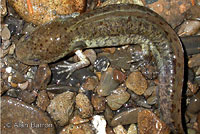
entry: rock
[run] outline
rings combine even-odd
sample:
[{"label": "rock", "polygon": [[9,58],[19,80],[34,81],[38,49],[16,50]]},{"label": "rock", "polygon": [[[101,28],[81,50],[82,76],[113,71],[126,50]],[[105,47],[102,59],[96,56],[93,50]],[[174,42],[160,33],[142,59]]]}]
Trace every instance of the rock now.
[{"label": "rock", "polygon": [[188,81],[187,84],[188,87],[193,94],[195,94],[199,89],[199,88],[198,84],[194,84],[190,81]]},{"label": "rock", "polygon": [[119,88],[115,90],[111,93],[112,94],[106,97],[108,105],[109,105],[112,110],[116,110],[118,109],[129,100],[130,96],[131,95],[127,92],[126,91],[126,90],[122,88]]},{"label": "rock", "polygon": [[155,61],[150,61],[150,63],[145,65],[141,67],[141,71],[142,73],[145,77],[146,78],[150,80],[155,79],[158,77],[159,72],[156,65]]},{"label": "rock", "polygon": [[[70,123],[76,125],[84,123],[89,122],[89,119],[82,119],[79,114],[75,114],[70,120]],[[75,111],[75,113],[76,113],[76,112]]]},{"label": "rock", "polygon": [[106,134],[115,134],[112,128],[107,125],[106,128]]},{"label": "rock", "polygon": [[10,97],[6,97],[5,96],[1,97],[1,132],[4,134],[21,134],[25,133],[30,134],[55,134],[55,128],[53,123],[49,117],[48,118],[47,114],[40,110],[30,105],[16,99]]},{"label": "rock", "polygon": [[168,126],[155,115],[155,114],[148,110],[143,110],[138,113],[138,125],[139,133],[142,134],[151,134],[149,133],[156,134],[169,134],[170,132],[170,130]]},{"label": "rock", "polygon": [[120,83],[124,82],[126,78],[126,75],[122,72],[116,69],[115,69],[113,73],[113,78],[114,80],[119,82]]},{"label": "rock", "polygon": [[102,76],[101,77],[100,82],[97,88],[97,93],[101,96],[106,96],[110,95],[111,92],[118,87],[119,83],[114,80],[113,77],[113,73],[114,69],[112,68],[108,68],[106,72],[103,72]]},{"label": "rock", "polygon": [[195,74],[198,75],[200,75],[200,68],[199,66]]},{"label": "rock", "polygon": [[104,116],[98,115],[94,115],[96,116],[93,116],[92,122],[94,129],[95,127],[96,134],[106,134],[106,119],[105,121]]},{"label": "rock", "polygon": [[18,87],[22,90],[24,90],[28,88],[29,82],[27,81],[23,83],[18,83]]},{"label": "rock", "polygon": [[138,134],[136,125],[135,124],[131,124],[128,129],[128,133],[126,134]]},{"label": "rock", "polygon": [[105,108],[104,116],[109,126],[111,126],[111,122],[114,116],[113,112],[107,104],[106,106],[106,110]]},{"label": "rock", "polygon": [[73,92],[65,92],[63,93],[58,95],[52,100],[51,101],[50,105],[48,106],[47,111],[51,116],[57,123],[58,125],[63,126],[67,123],[68,123],[69,119],[72,114],[74,109],[75,95]]},{"label": "rock", "polygon": [[156,92],[156,89],[159,87],[155,86],[150,86],[150,88],[149,86],[145,92],[144,91],[144,96],[147,98],[152,95],[153,92]]},{"label": "rock", "polygon": [[116,134],[127,134],[127,132],[125,128],[121,125],[119,125],[114,128],[113,129],[115,133]]},{"label": "rock", "polygon": [[200,131],[200,113],[198,113],[197,120],[198,128],[199,133]]},{"label": "rock", "polygon": [[91,101],[94,108],[97,112],[103,112],[104,111],[106,107],[106,103],[105,98],[97,95],[93,95]]},{"label": "rock", "polygon": [[189,57],[188,66],[191,68],[196,66],[200,66],[200,54],[197,54],[193,55],[190,59]]},{"label": "rock", "polygon": [[51,78],[51,71],[48,65],[46,64],[42,64],[44,65],[39,65],[38,69],[35,75],[33,83],[34,85],[34,89],[41,90],[46,89],[47,85],[49,82]]},{"label": "rock", "polygon": [[115,47],[110,47],[108,48],[103,48],[101,49],[105,52],[111,53],[111,54],[115,53],[116,49]]},{"label": "rock", "polygon": [[126,81],[126,86],[131,90],[137,94],[140,95],[144,94],[145,90],[146,92],[147,86],[147,82],[143,75],[139,72],[132,72],[128,77]]},{"label": "rock", "polygon": [[76,125],[70,124],[63,128],[61,132],[58,134],[95,134],[92,128],[91,124],[87,123],[82,124]]},{"label": "rock", "polygon": [[138,108],[134,108],[128,109],[127,110],[120,113],[114,116],[111,122],[111,126],[116,126],[122,124],[120,125],[125,125],[137,123],[138,117],[138,112],[142,111],[144,109],[139,107]]},{"label": "rock", "polygon": [[158,102],[158,98],[157,98],[156,94],[152,94],[147,100],[147,103],[151,105],[153,105],[157,103]]},{"label": "rock", "polygon": [[1,36],[2,40],[9,40],[11,36],[10,30],[9,30],[7,26],[6,26],[2,29]]},{"label": "rock", "polygon": [[76,97],[76,106],[79,111],[79,113],[82,119],[83,118],[87,118],[92,116],[93,114],[93,108],[90,101],[86,95],[82,93],[79,93]]},{"label": "rock", "polygon": [[71,14],[75,12],[83,12],[86,5],[85,0],[73,1],[66,0],[58,1],[60,0],[53,1],[47,0],[49,1],[44,0],[36,1],[29,0],[31,1],[17,0],[19,1],[12,0],[8,0],[9,3],[22,18],[28,22],[31,22],[37,25],[43,24],[52,20],[61,15],[66,15]]},{"label": "rock", "polygon": [[98,83],[98,78],[96,77],[88,77],[84,83],[82,84],[82,88],[85,90],[92,90],[92,91],[97,87]]},{"label": "rock", "polygon": [[21,101],[22,100],[27,103],[30,104],[36,100],[37,93],[34,91],[31,92],[27,90],[23,90],[19,93],[18,97]]},{"label": "rock", "polygon": [[198,114],[199,111],[200,113],[200,91],[192,97],[189,104],[187,108],[187,113],[188,115],[193,114],[194,115]]},{"label": "rock", "polygon": [[187,128],[187,133],[190,134],[196,134],[196,131],[193,129],[189,128],[188,130]]},{"label": "rock", "polygon": [[[7,13],[6,0],[1,0],[1,6],[0,10],[1,16],[1,21],[0,22],[2,21],[4,16],[6,16]],[[2,24],[3,23],[1,23],[1,24]]]},{"label": "rock", "polygon": [[47,107],[49,106],[50,102],[47,92],[44,90],[43,90],[39,92],[36,103],[39,108],[44,111],[46,111]]}]

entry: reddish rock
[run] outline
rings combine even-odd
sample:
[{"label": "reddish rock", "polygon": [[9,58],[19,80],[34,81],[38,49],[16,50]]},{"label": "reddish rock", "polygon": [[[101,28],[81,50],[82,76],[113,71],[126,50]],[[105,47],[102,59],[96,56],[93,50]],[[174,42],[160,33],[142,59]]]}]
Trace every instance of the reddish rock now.
[{"label": "reddish rock", "polygon": [[152,112],[149,110],[142,110],[142,111],[138,113],[138,125],[139,133],[142,134],[169,134],[170,132],[170,130],[168,126],[162,121]]}]

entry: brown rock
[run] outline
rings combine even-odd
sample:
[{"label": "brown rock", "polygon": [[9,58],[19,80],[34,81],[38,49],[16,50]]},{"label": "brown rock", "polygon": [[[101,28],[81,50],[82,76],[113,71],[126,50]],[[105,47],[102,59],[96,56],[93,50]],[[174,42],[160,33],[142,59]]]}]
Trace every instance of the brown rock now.
[{"label": "brown rock", "polygon": [[83,119],[80,117],[81,116],[77,114],[70,119],[70,123],[76,125],[84,123],[89,122],[89,119]]},{"label": "brown rock", "polygon": [[74,107],[75,98],[75,94],[72,92],[65,92],[61,94],[60,94],[55,97],[54,98],[51,102],[47,109],[48,112],[51,116],[58,124],[58,125],[63,126],[68,122],[71,115],[73,111]]},{"label": "brown rock", "polygon": [[105,108],[104,116],[109,126],[110,125],[111,127],[111,122],[114,116],[113,112],[112,111],[108,105],[106,105],[106,110]]},{"label": "brown rock", "polygon": [[47,85],[49,82],[51,78],[51,71],[48,65],[46,64],[42,64],[44,65],[39,65],[38,69],[35,75],[33,85],[34,85],[34,89],[41,90],[46,89]]},{"label": "brown rock", "polygon": [[85,82],[84,84],[83,82],[82,88],[86,90],[92,90],[93,91],[96,87],[98,84],[98,78],[96,77],[88,77]]},{"label": "brown rock", "polygon": [[198,84],[194,84],[190,81],[188,79],[187,85],[191,92],[194,94],[199,90],[199,88]]},{"label": "brown rock", "polygon": [[193,55],[190,59],[189,57],[188,66],[191,68],[196,66],[200,66],[200,54],[195,54],[197,55]]},{"label": "brown rock", "polygon": [[79,93],[76,97],[76,107],[78,108],[80,116],[82,117],[80,118],[87,118],[92,116],[93,114],[93,108],[90,101],[86,95],[82,93]]},{"label": "brown rock", "polygon": [[[55,134],[55,128],[53,123],[49,117],[48,118],[47,114],[40,110],[30,105],[16,99],[9,97],[4,97],[1,97],[1,133],[4,134],[25,134],[23,133],[32,134]],[[41,127],[40,125],[41,123]]]},{"label": "brown rock", "polygon": [[111,54],[115,53],[116,48],[115,47],[111,47],[109,48],[103,48],[102,50],[105,52],[111,53]]},{"label": "brown rock", "polygon": [[110,95],[106,97],[108,105],[109,105],[112,110],[116,110],[118,109],[125,103],[129,100],[130,96],[130,94],[123,89],[121,88],[117,88],[119,89],[114,90],[111,95]]},{"label": "brown rock", "polygon": [[91,101],[93,106],[95,110],[99,112],[103,112],[104,111],[106,107],[106,103],[105,98],[97,95],[93,95]]},{"label": "brown rock", "polygon": [[116,69],[115,69],[113,73],[113,76],[114,80],[119,82],[120,83],[124,82],[126,78],[126,75],[122,72]]},{"label": "brown rock", "polygon": [[77,0],[73,1],[69,0],[61,0],[63,1],[57,0],[52,1],[50,0],[40,0],[38,1],[30,0],[30,4],[28,1],[20,0],[17,1],[13,0],[8,0],[9,3],[23,19],[29,22],[31,22],[38,25],[41,24],[48,22],[54,19],[59,15],[65,15],[70,14],[74,12],[83,12],[86,2],[85,0]]},{"label": "brown rock", "polygon": [[6,25],[2,30],[1,32],[1,36],[2,40],[9,40],[11,36],[10,31]]},{"label": "brown rock", "polygon": [[121,125],[119,125],[114,128],[113,129],[115,133],[116,134],[127,134],[127,132],[125,128]]},{"label": "brown rock", "polygon": [[63,130],[58,134],[94,134],[94,130],[93,132],[91,124],[87,123],[82,124],[76,125],[70,124],[63,128]]},{"label": "brown rock", "polygon": [[142,111],[138,113],[138,125],[139,133],[142,134],[169,134],[170,132],[170,130],[168,126],[155,115],[155,114],[148,110],[142,110]]},{"label": "brown rock", "polygon": [[36,103],[38,107],[44,111],[45,111],[48,106],[50,103],[50,101],[47,93],[44,89],[43,91],[39,92]]},{"label": "brown rock", "polygon": [[136,94],[141,95],[146,91],[147,87],[147,82],[146,80],[140,72],[132,72],[128,77],[126,81],[126,86],[131,90],[136,93]]},{"label": "brown rock", "polygon": [[110,128],[107,124],[106,129],[106,134],[115,134],[111,127]]}]

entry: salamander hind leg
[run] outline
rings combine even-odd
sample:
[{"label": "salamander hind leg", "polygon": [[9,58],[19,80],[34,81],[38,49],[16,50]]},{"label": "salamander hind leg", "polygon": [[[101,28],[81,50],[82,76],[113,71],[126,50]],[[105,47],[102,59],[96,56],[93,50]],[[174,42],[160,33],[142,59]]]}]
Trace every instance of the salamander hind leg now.
[{"label": "salamander hind leg", "polygon": [[89,65],[90,63],[90,62],[86,56],[82,53],[82,50],[76,50],[75,53],[78,57],[80,60],[79,62],[74,63],[70,63],[66,61],[65,61],[63,65],[58,65],[57,64],[56,69],[59,69],[62,70],[57,73],[59,74],[64,73],[68,73],[67,77],[65,78],[69,78],[73,72],[77,70],[85,67]]}]

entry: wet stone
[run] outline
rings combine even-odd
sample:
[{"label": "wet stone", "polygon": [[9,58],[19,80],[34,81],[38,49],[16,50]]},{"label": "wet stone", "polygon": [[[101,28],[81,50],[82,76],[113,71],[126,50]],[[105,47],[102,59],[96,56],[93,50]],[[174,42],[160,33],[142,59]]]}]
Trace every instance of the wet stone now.
[{"label": "wet stone", "polygon": [[168,126],[155,115],[155,114],[148,110],[142,110],[142,111],[138,113],[138,125],[139,133],[142,134],[146,134],[150,133],[155,134],[169,134],[170,132],[170,130]]},{"label": "wet stone", "polygon": [[63,130],[58,134],[95,134],[92,128],[91,124],[87,123],[82,124],[76,125],[70,124],[63,128]]},{"label": "wet stone", "polygon": [[190,81],[188,81],[187,84],[188,87],[193,94],[195,94],[199,89],[199,88],[198,84],[194,84]]},{"label": "wet stone", "polygon": [[119,82],[120,83],[124,82],[126,78],[126,75],[122,72],[116,69],[113,71],[113,78],[114,80]]},{"label": "wet stone", "polygon": [[75,125],[84,123],[89,122],[89,119],[82,119],[79,114],[76,114],[70,119],[70,123]]},{"label": "wet stone", "polygon": [[109,126],[110,125],[111,127],[111,122],[114,116],[114,113],[113,112],[107,104],[106,106],[106,110],[105,108],[104,116]]},{"label": "wet stone", "polygon": [[113,129],[115,133],[116,134],[127,134],[127,132],[125,128],[121,125],[119,125],[114,128]]},{"label": "wet stone", "polygon": [[125,125],[130,124],[137,123],[138,117],[138,112],[142,111],[144,109],[139,107],[138,108],[134,108],[128,109],[127,110],[120,113],[114,116],[111,122],[111,126],[115,126],[120,125],[118,124]]},{"label": "wet stone", "polygon": [[126,90],[122,88],[119,88],[115,90],[111,93],[112,94],[106,97],[108,105],[109,105],[112,110],[116,110],[118,109],[129,100],[130,96],[131,95],[127,92],[126,91]]},{"label": "wet stone", "polygon": [[147,82],[143,75],[139,72],[132,72],[128,77],[126,81],[126,86],[131,90],[137,94],[140,95],[144,94],[145,90],[146,92],[147,86]]},{"label": "wet stone", "polygon": [[105,97],[103,97],[96,95],[92,95],[92,99],[91,100],[93,106],[95,110],[95,111],[99,112],[103,112],[105,110],[106,106],[106,104]]},{"label": "wet stone", "polygon": [[150,88],[149,86],[145,92],[144,91],[144,96],[147,98],[153,94],[153,92],[156,92],[157,86],[150,86]]},{"label": "wet stone", "polygon": [[50,102],[47,92],[44,90],[43,90],[39,92],[36,103],[39,108],[44,111],[46,110],[50,103]]},{"label": "wet stone", "polygon": [[3,40],[9,40],[11,36],[10,31],[7,26],[5,26],[2,31],[1,34],[2,41]]},{"label": "wet stone", "polygon": [[187,113],[190,114],[196,114],[194,115],[198,114],[199,111],[200,113],[200,91],[192,97],[189,104],[187,108]]},{"label": "wet stone", "polygon": [[157,103],[158,102],[158,98],[157,98],[156,94],[152,94],[147,100],[147,103],[151,105],[153,105]]},{"label": "wet stone", "polygon": [[[1,132],[4,134],[21,134],[25,133],[29,134],[33,134],[37,133],[38,134],[55,134],[55,128],[50,118],[42,111],[34,107],[16,99],[9,97],[2,97],[1,100]],[[8,122],[9,123],[9,127],[5,127],[8,126]]]},{"label": "wet stone", "polygon": [[36,100],[37,93],[34,91],[31,92],[27,90],[23,90],[19,93],[18,97],[21,101],[22,100],[27,103],[30,104]]},{"label": "wet stone", "polygon": [[65,92],[61,94],[60,94],[53,98],[55,99],[51,100],[50,104],[47,109],[47,111],[55,121],[56,121],[58,125],[63,126],[68,123],[69,119],[72,114],[74,109],[75,95],[73,92]]},{"label": "wet stone", "polygon": [[82,93],[79,93],[76,97],[76,106],[79,111],[79,113],[82,119],[83,118],[87,118],[92,116],[93,114],[93,108],[90,101],[86,95]]},{"label": "wet stone", "polygon": [[107,125],[106,128],[106,134],[115,134],[112,128]]},{"label": "wet stone", "polygon": [[108,69],[105,73],[104,71],[101,77],[100,82],[97,88],[97,93],[101,96],[106,96],[110,95],[111,92],[118,87],[119,83],[118,82],[114,80],[113,75],[113,73],[114,69],[112,68],[108,68]]},{"label": "wet stone", "polygon": [[128,129],[128,133],[126,134],[138,134],[136,125],[135,124],[131,124]]},{"label": "wet stone", "polygon": [[42,64],[44,65],[39,65],[39,66],[34,78],[34,89],[35,89],[39,90],[46,89],[47,85],[49,82],[51,78],[51,71],[48,65],[46,64]]},{"label": "wet stone", "polygon": [[92,91],[97,87],[98,83],[98,78],[96,77],[88,77],[84,83],[82,84],[82,88],[85,90],[92,90]]},{"label": "wet stone", "polygon": [[188,66],[191,68],[196,66],[200,66],[200,54],[197,54],[193,55],[190,59],[189,57]]}]

